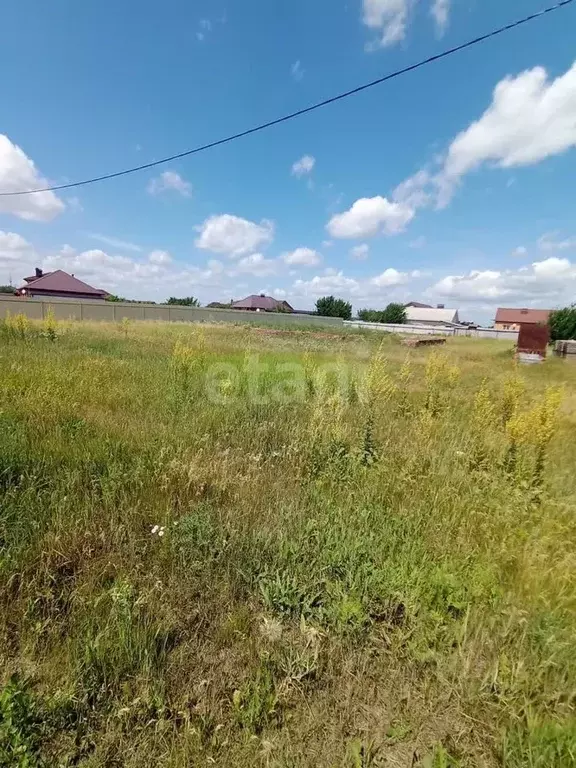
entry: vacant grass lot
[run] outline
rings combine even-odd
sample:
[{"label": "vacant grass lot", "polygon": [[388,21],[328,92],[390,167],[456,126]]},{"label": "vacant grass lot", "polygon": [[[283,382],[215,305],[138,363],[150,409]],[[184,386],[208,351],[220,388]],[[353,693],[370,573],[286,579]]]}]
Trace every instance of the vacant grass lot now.
[{"label": "vacant grass lot", "polygon": [[266,331],[252,328],[163,325],[36,325],[14,317],[0,327],[0,766],[164,767],[363,768],[385,766],[550,768],[576,765],[576,367],[560,359],[516,370],[506,342],[451,339],[442,353],[404,349],[392,336]]}]

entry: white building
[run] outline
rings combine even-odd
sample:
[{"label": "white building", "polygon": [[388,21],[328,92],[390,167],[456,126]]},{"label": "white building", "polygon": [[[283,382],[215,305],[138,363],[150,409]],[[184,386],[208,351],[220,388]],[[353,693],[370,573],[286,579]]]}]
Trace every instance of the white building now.
[{"label": "white building", "polygon": [[420,307],[408,306],[406,309],[406,322],[411,325],[459,325],[460,323],[458,312],[456,309]]}]

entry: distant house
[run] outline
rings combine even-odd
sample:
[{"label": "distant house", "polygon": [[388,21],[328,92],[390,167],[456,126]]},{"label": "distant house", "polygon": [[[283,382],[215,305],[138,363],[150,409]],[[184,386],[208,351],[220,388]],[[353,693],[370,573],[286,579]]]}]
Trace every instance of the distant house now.
[{"label": "distant house", "polygon": [[274,312],[286,312],[291,313],[295,311],[286,301],[274,299],[263,294],[251,295],[241,300],[232,303],[230,308],[240,310]]},{"label": "distant house", "polygon": [[548,322],[550,310],[519,308],[498,308],[496,315],[494,326],[497,330],[519,330],[522,324],[546,325]]},{"label": "distant house", "polygon": [[44,273],[41,269],[36,268],[35,275],[23,278],[26,284],[16,290],[16,295],[37,298],[45,298],[95,300],[103,300],[109,295],[106,291],[98,289],[61,270]]},{"label": "distant house", "polygon": [[430,307],[424,307],[406,306],[406,322],[411,325],[460,325],[458,310],[441,307],[434,308]]},{"label": "distant house", "polygon": [[403,305],[407,308],[433,308],[432,306],[427,304],[413,301]]}]

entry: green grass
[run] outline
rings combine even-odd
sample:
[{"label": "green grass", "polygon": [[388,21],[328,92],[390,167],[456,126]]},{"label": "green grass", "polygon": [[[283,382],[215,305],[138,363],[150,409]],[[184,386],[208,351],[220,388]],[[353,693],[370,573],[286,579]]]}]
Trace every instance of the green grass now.
[{"label": "green grass", "polygon": [[576,765],[575,697],[576,693],[576,368],[562,359],[516,370],[507,343],[451,338],[442,352],[404,349],[393,336],[297,330],[280,334],[250,327],[141,324],[30,324],[11,317],[0,332],[0,766],[46,766],[262,766],[268,768],[396,766],[538,768]]}]

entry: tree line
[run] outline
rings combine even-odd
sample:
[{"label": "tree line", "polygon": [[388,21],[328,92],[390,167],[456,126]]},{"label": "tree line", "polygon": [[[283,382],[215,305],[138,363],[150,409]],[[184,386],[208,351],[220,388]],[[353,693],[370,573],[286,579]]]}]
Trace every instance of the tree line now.
[{"label": "tree line", "polygon": [[[357,315],[360,320],[367,322],[374,322],[396,324],[404,324],[407,319],[405,306],[401,304],[392,302],[388,304],[383,310],[369,309],[362,309],[358,311]],[[316,314],[331,317],[339,317],[345,320],[350,320],[352,317],[352,307],[351,303],[339,298],[332,296],[326,296],[318,299],[315,308]]]}]

